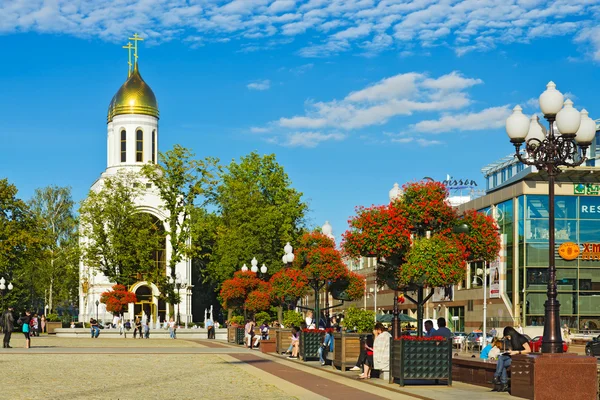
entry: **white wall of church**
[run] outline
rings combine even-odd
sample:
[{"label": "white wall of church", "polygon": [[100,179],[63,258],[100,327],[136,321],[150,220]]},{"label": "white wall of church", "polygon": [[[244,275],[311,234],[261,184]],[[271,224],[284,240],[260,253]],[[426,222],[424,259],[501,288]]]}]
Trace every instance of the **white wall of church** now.
[{"label": "white wall of church", "polygon": [[[129,114],[114,116],[113,120],[108,123],[107,138],[107,168],[101,176],[92,186],[91,190],[99,191],[107,177],[114,175],[122,170],[139,172],[143,164],[151,162],[153,151],[157,151],[158,145],[158,119],[152,116]],[[105,306],[101,302],[96,309],[96,301],[99,301],[102,293],[111,289],[113,283],[104,275],[80,262],[80,282],[88,281],[87,292],[80,284],[79,293],[79,321],[87,321],[98,314],[99,319],[108,323],[113,319],[112,314],[107,312]],[[179,273],[184,284],[181,290],[181,301],[179,309],[181,324],[192,323],[191,292],[191,260],[184,259],[175,266],[175,273]],[[165,223],[165,230],[169,228],[167,223],[168,213],[162,206],[162,201],[157,191],[149,182],[142,180],[145,190],[143,195],[135,201],[140,211],[152,214]],[[139,128],[143,131],[143,162],[136,162],[136,132]],[[125,128],[127,141],[126,148],[126,162],[121,162],[121,132]],[[172,255],[172,249],[167,238],[166,247],[166,255],[167,265]],[[126,319],[134,318],[132,304],[125,316]],[[167,266],[165,271],[166,275],[171,277],[171,269]],[[151,137],[155,131],[155,149],[152,148],[153,141]],[[81,238],[82,242],[86,242],[86,238]],[[174,312],[177,313],[177,305]],[[159,301],[155,299],[156,305]]]}]

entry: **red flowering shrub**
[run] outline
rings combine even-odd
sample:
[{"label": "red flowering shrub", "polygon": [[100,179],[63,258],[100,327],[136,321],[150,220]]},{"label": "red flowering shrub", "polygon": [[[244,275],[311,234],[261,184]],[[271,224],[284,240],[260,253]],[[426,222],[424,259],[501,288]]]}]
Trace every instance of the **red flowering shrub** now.
[{"label": "red flowering shrub", "polygon": [[308,280],[305,274],[301,270],[289,268],[291,269],[283,269],[272,276],[270,280],[271,290],[271,297],[282,305],[287,299],[297,299],[305,294],[308,286]]},{"label": "red flowering shrub", "polygon": [[448,340],[444,337],[440,336],[427,337],[423,336],[415,336],[403,335],[405,336],[400,336],[396,339],[394,340],[415,341],[443,341]]},{"label": "red flowering shrub", "polygon": [[392,205],[387,205],[383,206],[375,206],[368,208],[357,207],[357,216],[353,217],[349,220],[350,229],[343,234],[342,247],[345,253],[348,257],[355,258],[361,256],[378,256],[385,257],[395,254],[400,254],[406,251],[410,245],[410,235],[409,224],[404,211],[399,207]]},{"label": "red flowering shrub", "polygon": [[258,289],[253,291],[248,294],[245,304],[246,309],[253,312],[269,310],[271,305],[271,296],[268,288],[268,284],[262,286]]},{"label": "red flowering shrub", "polygon": [[448,192],[444,184],[437,182],[426,181],[409,183],[403,186],[403,195],[390,205],[400,208],[405,213],[406,217],[412,228],[420,225],[426,227],[437,225],[439,230],[453,226],[456,220],[456,212],[447,201]]},{"label": "red flowering shrub", "polygon": [[404,285],[414,284],[433,287],[438,287],[457,283],[463,279],[466,271],[466,265],[465,248],[455,241],[454,238],[437,235],[429,239],[421,238],[415,240],[411,249],[407,255],[406,260],[397,270],[397,276],[398,282]]},{"label": "red flowering shrub", "polygon": [[223,282],[221,287],[220,296],[223,302],[223,307],[227,309],[237,309],[243,307],[249,293],[257,289],[262,281],[256,277],[256,274],[250,271],[244,272],[238,271],[234,273],[234,277]]},{"label": "red flowering shrub", "polygon": [[500,250],[500,245],[499,234],[496,228],[496,224],[493,218],[482,213],[472,210],[467,210],[461,217],[460,222],[464,223],[469,226],[469,233],[465,234],[458,234],[458,240],[465,245],[468,258],[472,260],[493,261],[497,256]]},{"label": "red flowering shrub", "polygon": [[348,282],[348,287],[346,288],[346,292],[348,296],[351,300],[356,300],[362,298],[364,295],[365,286],[365,282],[364,277],[354,272],[349,271],[347,278]]},{"label": "red flowering shrub", "polygon": [[333,248],[315,248],[308,252],[307,261],[309,262],[304,266],[303,271],[308,277],[315,277],[321,280],[334,281],[346,276],[347,272],[346,267],[341,258],[340,252]]},{"label": "red flowering shrub", "polygon": [[135,303],[137,299],[136,295],[128,290],[124,285],[117,284],[113,286],[111,291],[103,292],[101,295],[100,302],[106,305],[106,310],[112,313],[117,314],[121,314],[126,307],[127,307],[129,303]]},{"label": "red flowering shrub", "polygon": [[302,329],[302,332],[309,333],[331,333],[335,332],[335,329],[331,328],[327,328],[323,329]]},{"label": "red flowering shrub", "polygon": [[309,232],[302,235],[295,251],[295,257],[293,265],[295,268],[302,269],[305,261],[311,251],[316,249],[323,248],[335,249],[335,244],[332,239],[318,232]]}]

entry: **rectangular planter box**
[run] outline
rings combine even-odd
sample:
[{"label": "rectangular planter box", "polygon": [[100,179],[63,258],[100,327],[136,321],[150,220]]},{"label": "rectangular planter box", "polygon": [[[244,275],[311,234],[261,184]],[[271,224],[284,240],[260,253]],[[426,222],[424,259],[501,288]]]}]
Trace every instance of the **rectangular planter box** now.
[{"label": "rectangular planter box", "polygon": [[245,333],[244,327],[236,327],[236,335],[235,337],[236,339],[235,343],[239,345],[244,345]]},{"label": "rectangular planter box", "polygon": [[324,331],[320,332],[301,332],[300,335],[299,351],[299,355],[304,361],[308,361],[310,359],[319,359],[318,350],[322,343],[325,333]]},{"label": "rectangular planter box", "polygon": [[390,384],[397,378],[401,386],[405,386],[405,380],[447,380],[449,387],[452,382],[452,340],[431,341],[392,340],[390,348],[391,349],[390,362]]},{"label": "rectangular planter box", "polygon": [[280,329],[275,330],[276,348],[276,352],[280,354],[286,351],[289,347],[291,343],[292,329]]},{"label": "rectangular planter box", "polygon": [[276,340],[274,339],[270,339],[266,340],[262,340],[260,341],[260,345],[259,347],[262,353],[272,353],[276,352]]},{"label": "rectangular planter box", "polygon": [[340,332],[342,333],[334,333],[334,342],[333,359],[332,363],[335,368],[339,368],[343,371],[354,366],[360,354],[362,344],[361,343],[361,334]]},{"label": "rectangular planter box", "polygon": [[228,343],[235,343],[236,333],[237,326],[229,326],[227,329],[227,339]]},{"label": "rectangular planter box", "polygon": [[59,329],[62,328],[62,322],[51,322],[47,321],[46,324],[46,330],[48,334],[55,334],[55,329]]}]

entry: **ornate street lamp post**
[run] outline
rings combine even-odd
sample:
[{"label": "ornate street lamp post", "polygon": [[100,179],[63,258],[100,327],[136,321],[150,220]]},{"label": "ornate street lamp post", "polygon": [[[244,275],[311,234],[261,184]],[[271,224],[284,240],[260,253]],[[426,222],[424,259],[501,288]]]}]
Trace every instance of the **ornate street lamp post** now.
[{"label": "ornate street lamp post", "polygon": [[181,324],[180,319],[180,306],[181,300],[180,291],[183,286],[183,281],[179,272],[177,272],[174,280],[172,276],[169,280],[171,284],[173,284],[177,292],[177,323],[178,327]]},{"label": "ornate street lamp post", "polygon": [[[251,266],[250,271],[254,273],[258,276],[262,278],[266,278],[267,268],[264,262],[260,268],[260,272],[259,273],[258,262],[254,256],[251,262]],[[243,272],[248,272],[248,268],[245,263],[241,268],[242,273]]]},{"label": "ornate street lamp post", "polygon": [[284,254],[282,257],[282,262],[284,263],[285,267],[291,267],[295,257],[293,253],[293,248],[289,242],[288,241],[284,247]]},{"label": "ornate street lamp post", "polygon": [[96,309],[96,321],[98,321],[99,314],[98,312],[99,304],[100,304],[99,300],[97,300],[95,301]]},{"label": "ornate street lamp post", "polygon": [[[396,285],[394,288],[393,314],[392,325],[392,335],[394,339],[398,338],[400,335],[400,323],[399,319],[398,296],[398,290]],[[389,192],[389,199],[391,203],[396,200],[404,194],[398,183],[394,183],[393,188]]]},{"label": "ornate street lamp post", "polygon": [[[514,107],[512,115],[506,120],[506,130],[511,142],[515,145],[516,156],[523,164],[535,166],[538,170],[547,172],[548,176],[549,222],[549,258],[547,296],[545,307],[544,331],[542,345],[542,353],[562,353],[562,339],[560,329],[560,305],[557,299],[556,270],[555,263],[555,217],[554,212],[555,178],[561,171],[560,167],[577,167],[586,161],[586,151],[595,136],[595,123],[588,115],[586,109],[579,112],[573,107],[573,102],[568,99],[563,103],[564,98],[562,93],[556,90],[556,86],[553,82],[549,82],[546,89],[539,99],[540,108],[549,124],[548,131],[540,124],[536,115],[529,118],[523,114],[520,106]],[[521,150],[523,143],[526,147]]]},{"label": "ornate street lamp post", "polygon": [[[11,282],[8,283],[8,285],[6,285],[6,281],[4,277],[1,277],[0,280],[0,293],[2,297],[3,301],[4,299],[4,295],[6,294],[13,289],[13,286]],[[2,308],[4,311],[4,305],[3,303]],[[8,292],[5,291],[8,289]]]}]

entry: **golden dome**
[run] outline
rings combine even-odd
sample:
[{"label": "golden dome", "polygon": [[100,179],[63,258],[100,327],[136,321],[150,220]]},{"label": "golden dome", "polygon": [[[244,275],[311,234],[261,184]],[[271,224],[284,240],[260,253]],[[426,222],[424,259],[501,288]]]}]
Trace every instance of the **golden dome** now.
[{"label": "golden dome", "polygon": [[150,87],[145,83],[140,74],[136,63],[133,71],[127,80],[113,97],[109,105],[107,118],[110,123],[116,115],[129,114],[136,114],[149,115],[158,118],[159,114],[158,106],[156,98]]}]

